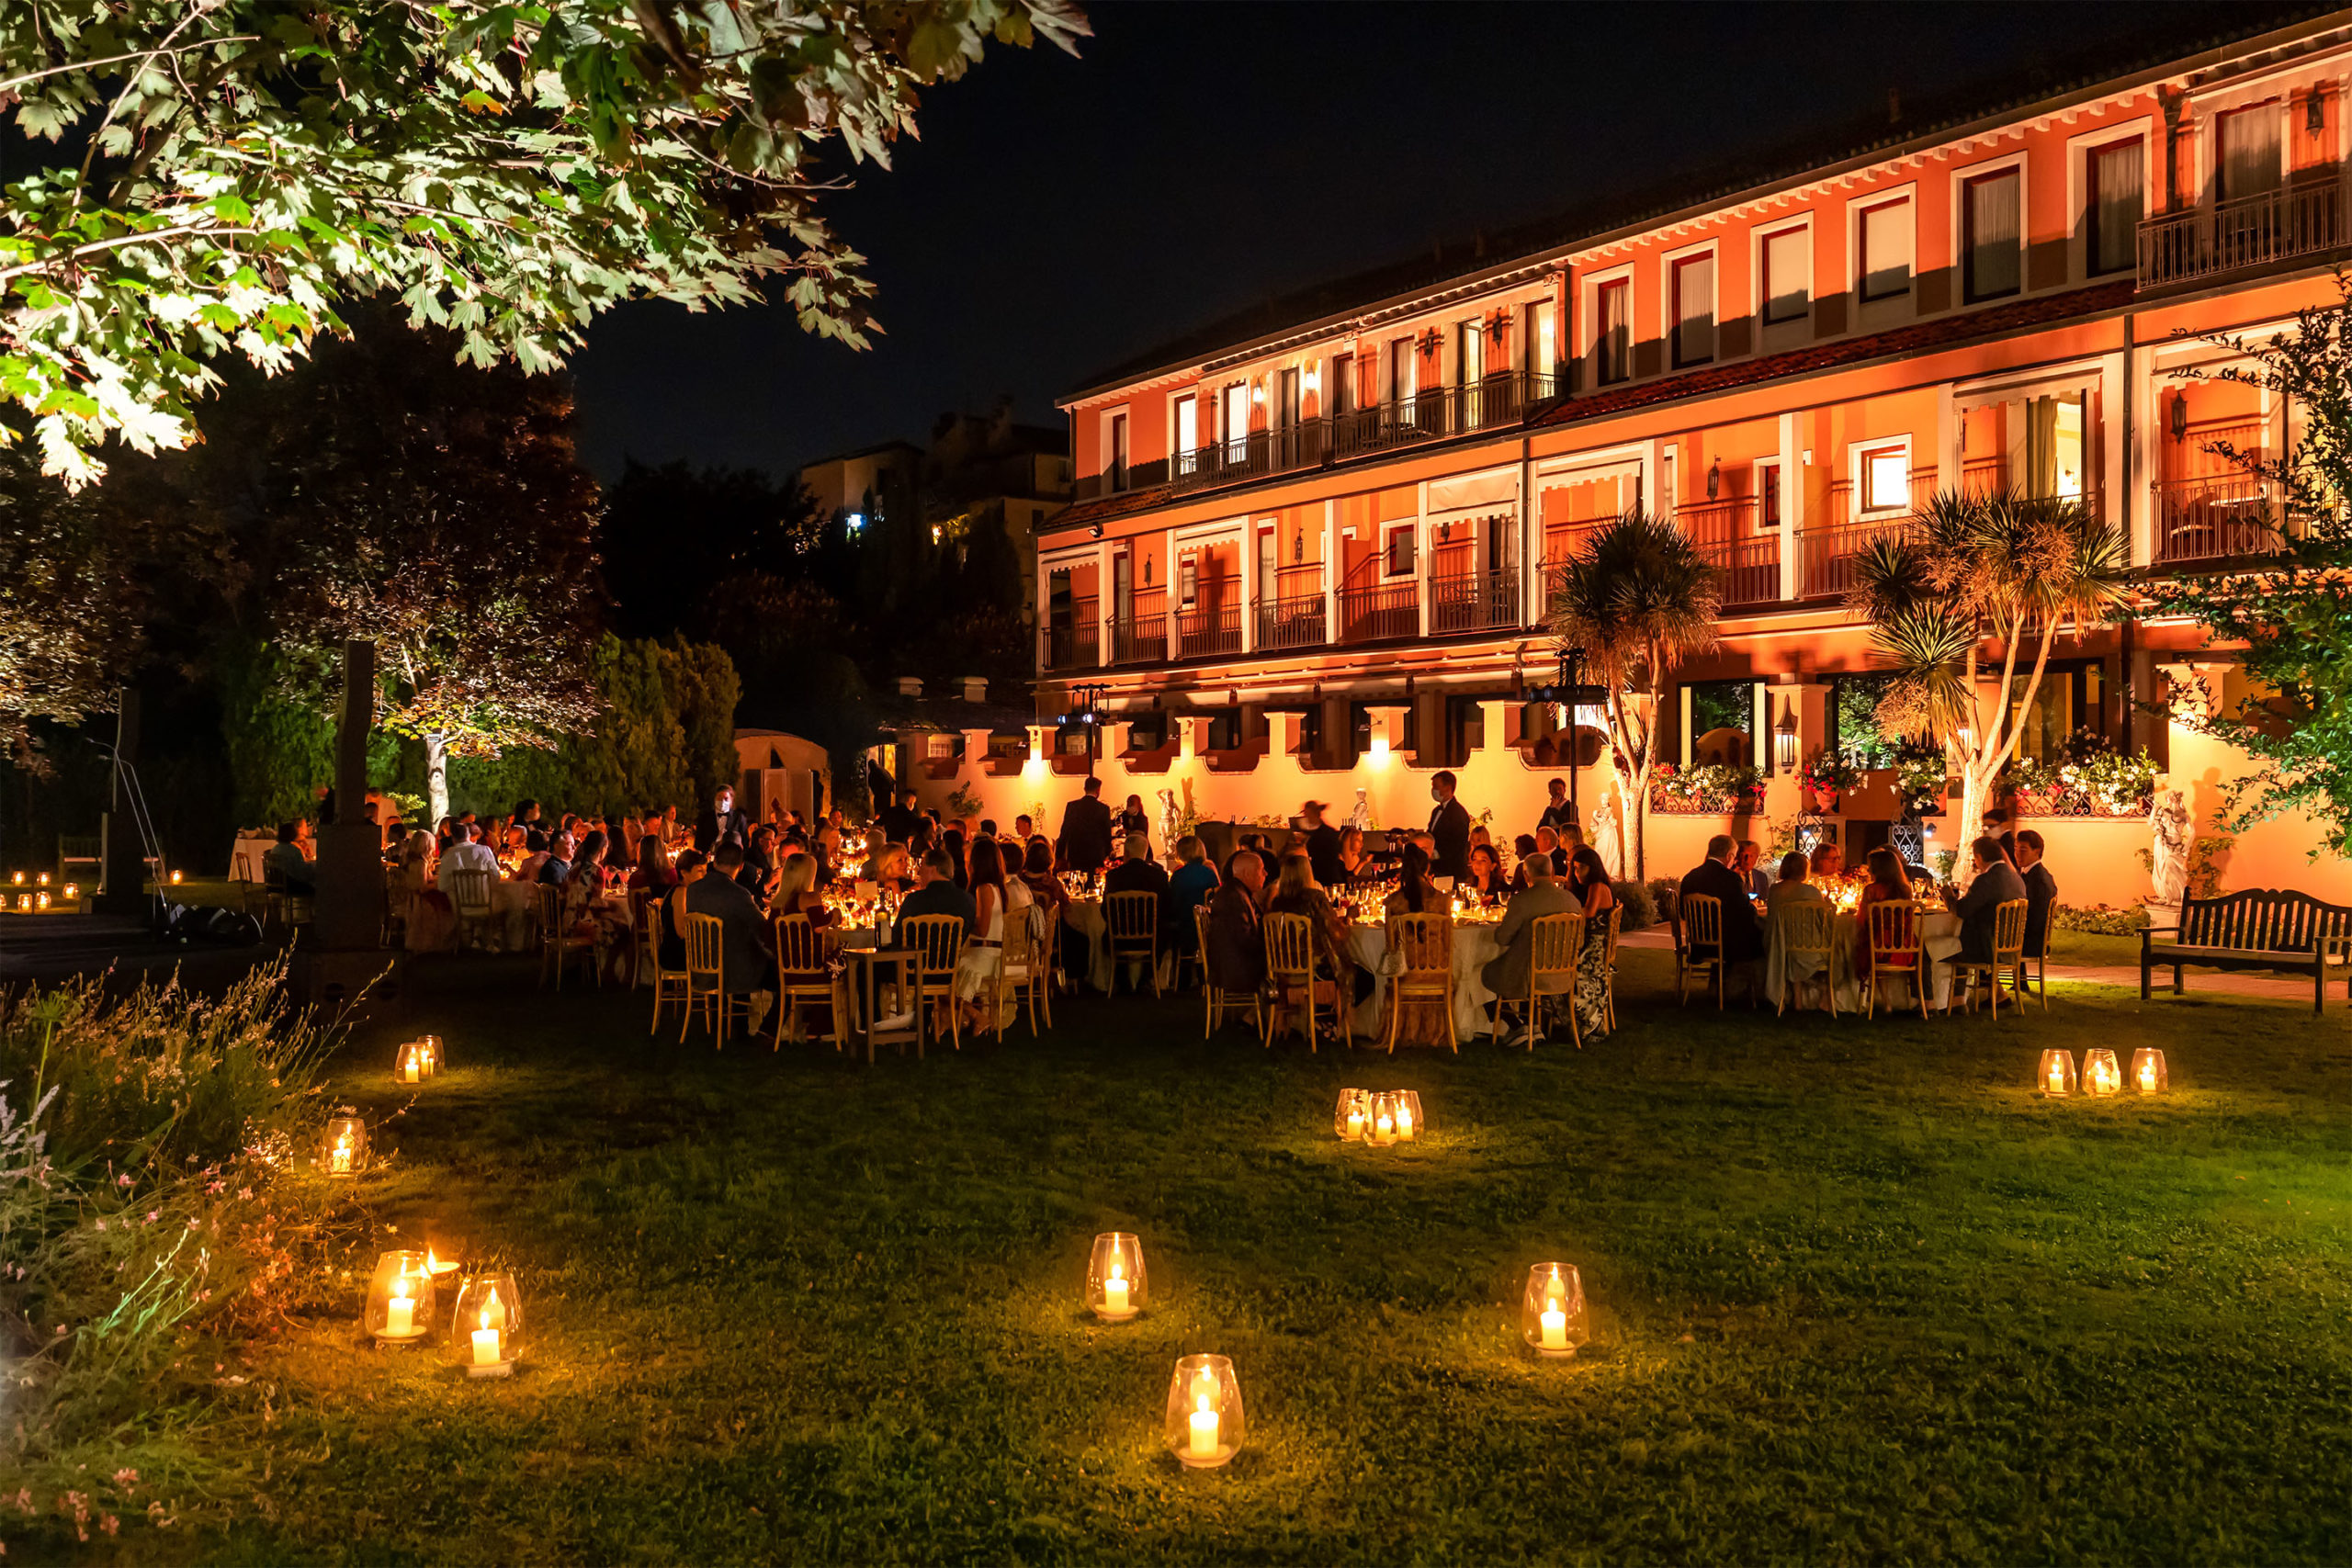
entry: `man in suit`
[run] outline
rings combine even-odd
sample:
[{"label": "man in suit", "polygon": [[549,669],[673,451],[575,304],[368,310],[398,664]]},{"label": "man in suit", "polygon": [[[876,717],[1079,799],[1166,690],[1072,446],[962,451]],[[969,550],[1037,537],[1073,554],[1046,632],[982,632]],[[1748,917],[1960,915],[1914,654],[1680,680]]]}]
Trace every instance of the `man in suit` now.
[{"label": "man in suit", "polygon": [[1966,892],[1956,897],[1948,889],[1944,897],[1949,908],[1962,918],[1962,958],[1969,963],[1988,964],[1992,962],[1996,908],[2000,904],[2015,900],[2030,900],[2023,881],[2003,853],[1998,840],[1988,836],[1976,839],[1971,847],[1976,871]]},{"label": "man in suit", "polygon": [[[1498,1023],[1501,1004],[1525,998],[1532,956],[1532,922],[1539,917],[1558,914],[1582,914],[1582,905],[1569,886],[1556,878],[1550,858],[1536,854],[1524,863],[1531,878],[1529,886],[1513,896],[1493,934],[1500,953],[1481,969],[1481,980],[1498,999]],[[1526,1044],[1532,1031],[1532,1020],[1520,1020],[1503,1043],[1508,1045]]]},{"label": "man in suit", "polygon": [[978,934],[977,905],[971,893],[955,882],[955,862],[944,849],[930,851],[921,864],[920,886],[901,901],[898,914],[900,920],[925,915],[956,915],[963,919],[967,935]]},{"label": "man in suit", "polygon": [[1432,874],[1464,879],[1469,875],[1468,856],[1471,824],[1467,811],[1455,798],[1456,776],[1450,771],[1439,771],[1431,780],[1431,794],[1437,803],[1430,818],[1429,831],[1434,842]]},{"label": "man in suit", "polygon": [[2029,905],[2023,952],[2030,955],[2041,953],[2047,939],[2057,890],[2054,878],[2044,862],[2044,840],[2037,829],[2019,829],[2015,836],[2015,857]]},{"label": "man in suit", "polygon": [[1253,852],[1238,848],[1227,859],[1222,884],[1210,902],[1204,964],[1210,982],[1224,991],[1247,994],[1262,988],[1265,979],[1265,955],[1261,933],[1259,893],[1264,884],[1263,864]]},{"label": "man in suit", "polygon": [[[1715,897],[1722,905],[1723,949],[1721,955],[1726,969],[1726,985],[1731,968],[1753,963],[1763,955],[1762,930],[1743,880],[1733,868],[1737,846],[1728,835],[1718,834],[1709,840],[1705,859],[1681,880],[1679,896],[1698,895]],[[1708,949],[1693,949],[1695,957],[1715,956]],[[1751,997],[1754,989],[1754,975],[1749,976]]]},{"label": "man in suit", "polygon": [[1577,825],[1576,809],[1567,799],[1566,783],[1563,778],[1555,777],[1547,781],[1548,800],[1539,818],[1539,826],[1558,829]]},{"label": "man in suit", "polygon": [[1317,883],[1327,888],[1342,886],[1347,879],[1340,860],[1341,837],[1338,829],[1327,821],[1328,804],[1308,799],[1302,807],[1301,819],[1306,829],[1306,848]]},{"label": "man in suit", "polygon": [[750,997],[749,1031],[755,1033],[774,1001],[773,957],[769,925],[754,897],[735,879],[746,858],[741,842],[723,842],[711,857],[712,873],[683,887],[686,914],[716,917],[722,922],[721,943],[724,989],[729,996]]},{"label": "man in suit", "polygon": [[1101,780],[1091,775],[1085,782],[1081,796],[1069,803],[1057,843],[1060,870],[1098,874],[1111,857],[1113,847],[1112,813],[1101,799]]},{"label": "man in suit", "polygon": [[723,785],[715,793],[713,808],[704,814],[696,828],[695,847],[707,854],[714,854],[719,845],[731,841],[741,847],[748,842],[748,820],[745,814],[736,808],[734,792],[731,786]]}]

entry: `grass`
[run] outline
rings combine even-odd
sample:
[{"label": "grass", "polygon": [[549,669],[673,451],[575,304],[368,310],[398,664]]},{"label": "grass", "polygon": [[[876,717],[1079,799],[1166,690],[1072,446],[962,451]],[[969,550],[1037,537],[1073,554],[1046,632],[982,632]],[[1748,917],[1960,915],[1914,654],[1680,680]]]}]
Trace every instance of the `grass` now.
[{"label": "grass", "polygon": [[[1670,1005],[1662,953],[1628,951],[1620,1036],[1592,1048],[1384,1056],[1261,1049],[1238,1028],[1204,1043],[1190,1004],[1069,1003],[1049,1037],[867,1066],[824,1051],[648,1043],[643,997],[535,993],[521,964],[486,960],[428,973],[408,1029],[367,1034],[335,1066],[335,1094],[381,1116],[398,1160],[363,1189],[392,1243],[458,1236],[517,1267],[526,1293],[526,1365],[511,1383],[469,1385],[435,1357],[366,1349],[351,1312],[302,1324],[225,1372],[225,1427],[254,1495],[226,1529],[143,1541],[209,1561],[1139,1561],[1942,1559],[2324,1562],[2352,1557],[2352,1317],[2346,1015],[2209,995],[2143,1004],[2124,990],[2077,990],[2018,1022],[1795,1020]],[[1159,1416],[1174,1359],[1204,1348],[1234,1357],[1250,1408],[1251,1445],[1226,1472],[1184,1474],[1159,1448]],[[2159,1101],[2042,1102],[2025,1089],[2043,1044],[2164,1047],[2175,1091]],[[1595,1307],[1595,1344],[1571,1364],[1537,1364],[1518,1342],[1517,1295],[1530,1263],[1577,1261]],[[1114,1227],[1144,1236],[1153,1310],[1125,1327],[1095,1327],[1077,1306],[1089,1237]],[[1419,1089],[1430,1135],[1399,1153],[1340,1145],[1329,1119],[1341,1084]],[[456,1069],[413,1091],[389,1082],[390,1042],[427,1028],[447,1037]]]}]

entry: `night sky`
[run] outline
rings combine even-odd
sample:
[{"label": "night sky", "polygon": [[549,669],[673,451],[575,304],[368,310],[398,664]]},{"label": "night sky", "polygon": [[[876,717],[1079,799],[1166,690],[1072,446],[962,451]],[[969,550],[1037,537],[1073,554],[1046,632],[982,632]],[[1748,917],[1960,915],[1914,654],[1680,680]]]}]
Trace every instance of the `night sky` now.
[{"label": "night sky", "polygon": [[1672,194],[1730,158],[1849,127],[1883,135],[1891,87],[1915,127],[1952,96],[2005,96],[2046,73],[2054,86],[2091,51],[2120,67],[2146,53],[2153,35],[2185,42],[2245,25],[2245,7],[2091,4],[1958,6],[1091,5],[1095,35],[1075,59],[1056,49],[995,50],[963,82],[935,87],[889,172],[868,168],[828,209],[846,243],[868,255],[886,336],[865,354],[804,336],[784,306],[695,314],[662,302],[635,303],[600,320],[577,367],[585,459],[608,479],[627,457],[790,470],[807,459],[893,437],[922,440],[939,412],[1012,397],[1023,418],[1058,423],[1053,401],[1089,376],[1207,321],[1295,288],[1461,242],[1596,200]]}]

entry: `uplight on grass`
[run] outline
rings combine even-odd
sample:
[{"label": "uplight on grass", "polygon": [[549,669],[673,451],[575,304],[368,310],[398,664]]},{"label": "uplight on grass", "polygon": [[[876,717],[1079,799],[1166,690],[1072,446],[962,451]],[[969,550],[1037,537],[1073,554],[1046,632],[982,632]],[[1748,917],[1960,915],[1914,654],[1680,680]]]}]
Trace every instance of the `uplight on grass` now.
[{"label": "uplight on grass", "polygon": [[2132,1066],[2132,1082],[2136,1092],[2143,1095],[2165,1092],[2168,1088],[2168,1075],[2165,1054],[2161,1049],[2143,1047],[2134,1051]]},{"label": "uplight on grass", "polygon": [[1589,1316],[1578,1269],[1574,1266],[1549,1261],[1532,1266],[1522,1303],[1522,1337],[1539,1355],[1554,1358],[1574,1357],[1578,1346],[1589,1341]]},{"label": "uplight on grass", "polygon": [[1136,1317],[1146,1304],[1148,1282],[1139,1237],[1130,1233],[1112,1232],[1097,1235],[1092,1246],[1086,1289],[1086,1303],[1098,1318],[1106,1323],[1123,1323]]},{"label": "uplight on grass", "polygon": [[489,1272],[468,1277],[458,1294],[448,1341],[452,1356],[463,1366],[469,1379],[511,1376],[518,1357],[522,1318],[519,1292],[511,1273]]},{"label": "uplight on grass", "polygon": [[1361,1141],[1365,1137],[1369,1118],[1369,1097],[1363,1089],[1344,1087],[1340,1092],[1334,1113],[1334,1130],[1341,1141]]},{"label": "uplight on grass", "polygon": [[2122,1075],[2113,1051],[2109,1048],[2098,1047],[2088,1049],[2085,1054],[2082,1069],[2082,1088],[2091,1097],[2103,1098],[2116,1095],[2122,1089]]},{"label": "uplight on grass", "polygon": [[413,1343],[424,1337],[431,1321],[435,1292],[426,1253],[404,1250],[381,1253],[370,1281],[362,1319],[367,1332],[381,1342],[395,1344]]},{"label": "uplight on grass", "polygon": [[1241,1450],[1247,1432],[1240,1389],[1228,1357],[1203,1354],[1180,1358],[1172,1376],[1166,1409],[1165,1443],[1185,1468],[1215,1468],[1226,1464]]},{"label": "uplight on grass", "polygon": [[317,1162],[318,1168],[327,1175],[336,1177],[353,1176],[365,1168],[368,1156],[368,1137],[365,1123],[353,1115],[330,1119],[322,1134]]},{"label": "uplight on grass", "polygon": [[2046,1049],[2041,1053],[2037,1081],[2038,1091],[2042,1095],[2051,1098],[2064,1098],[2075,1092],[2077,1087],[2076,1070],[2073,1056],[2069,1052],[2059,1049]]}]

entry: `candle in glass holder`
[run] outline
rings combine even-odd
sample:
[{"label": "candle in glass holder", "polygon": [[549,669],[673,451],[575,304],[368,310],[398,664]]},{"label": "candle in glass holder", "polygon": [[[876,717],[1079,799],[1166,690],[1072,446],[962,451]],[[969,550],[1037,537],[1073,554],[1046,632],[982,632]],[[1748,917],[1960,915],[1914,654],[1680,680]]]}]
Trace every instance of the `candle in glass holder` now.
[{"label": "candle in glass holder", "polygon": [[1559,1263],[1542,1263],[1532,1267],[1522,1302],[1522,1338],[1541,1356],[1555,1358],[1574,1356],[1578,1346],[1589,1340],[1588,1312],[1577,1268]]},{"label": "candle in glass holder", "polygon": [[2168,1088],[2168,1076],[2164,1053],[2159,1049],[2143,1047],[2134,1051],[2132,1074],[2135,1091],[2141,1094],[2154,1094],[2163,1092]]},{"label": "candle in glass holder", "polygon": [[2048,1098],[2064,1098],[2075,1091],[2077,1082],[2075,1062],[2070,1053],[2056,1049],[2042,1051],[2037,1081],[2040,1093]]},{"label": "candle in glass holder", "polygon": [[2108,1097],[2116,1094],[2121,1089],[2121,1074],[2112,1050],[2108,1048],[2092,1048],[2086,1053],[2082,1072],[2083,1088],[2086,1093],[2094,1097]]},{"label": "candle in glass holder", "polygon": [[402,1281],[393,1286],[392,1292],[387,1303],[387,1320],[383,1337],[397,1338],[412,1337],[414,1333],[414,1301],[407,1293],[407,1283]]},{"label": "candle in glass holder", "polygon": [[1139,1238],[1131,1233],[1112,1232],[1096,1236],[1089,1267],[1087,1304],[1099,1319],[1107,1323],[1123,1323],[1137,1315],[1146,1304],[1148,1293],[1146,1268]]}]

